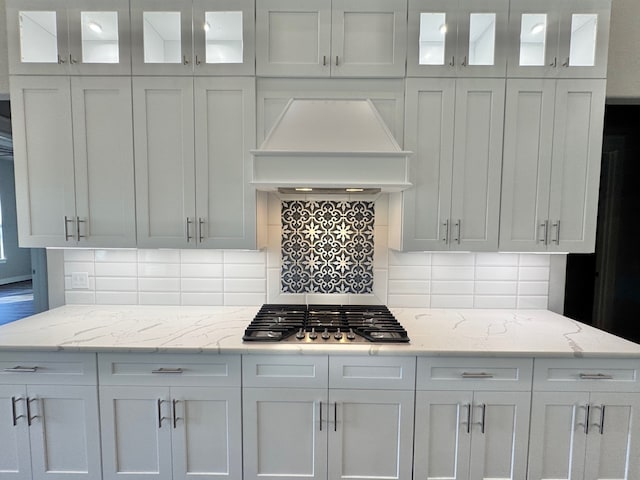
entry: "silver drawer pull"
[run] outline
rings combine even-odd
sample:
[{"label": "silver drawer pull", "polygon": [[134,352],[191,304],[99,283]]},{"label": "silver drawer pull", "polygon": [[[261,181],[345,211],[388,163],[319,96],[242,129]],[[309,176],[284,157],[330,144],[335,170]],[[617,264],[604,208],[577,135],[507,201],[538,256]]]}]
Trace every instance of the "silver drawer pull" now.
[{"label": "silver drawer pull", "polygon": [[608,374],[594,373],[580,373],[579,375],[580,379],[585,380],[611,380],[614,378],[613,375]]},{"label": "silver drawer pull", "polygon": [[37,366],[31,367],[16,366],[11,368],[6,368],[5,367],[4,372],[15,373],[34,373],[36,372],[38,368]]},{"label": "silver drawer pull", "polygon": [[462,378],[469,379],[489,379],[494,377],[494,374],[490,373],[482,372],[464,372],[461,374]]},{"label": "silver drawer pull", "polygon": [[184,369],[180,368],[165,368],[163,367],[158,369],[152,370],[152,374],[182,374]]}]

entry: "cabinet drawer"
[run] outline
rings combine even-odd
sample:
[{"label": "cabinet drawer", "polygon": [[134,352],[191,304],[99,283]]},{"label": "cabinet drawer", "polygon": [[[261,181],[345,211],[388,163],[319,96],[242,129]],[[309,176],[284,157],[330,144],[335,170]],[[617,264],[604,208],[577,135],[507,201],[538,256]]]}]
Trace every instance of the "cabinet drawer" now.
[{"label": "cabinet drawer", "polygon": [[240,356],[211,355],[203,354],[98,354],[98,361],[99,376],[101,385],[197,386],[241,386],[240,369]]},{"label": "cabinet drawer", "polygon": [[64,385],[95,385],[97,381],[96,356],[92,353],[65,353],[61,352],[49,353],[3,352],[0,355],[0,384],[32,384],[51,385],[55,384]]},{"label": "cabinet drawer", "polygon": [[415,357],[405,357],[337,356],[329,358],[329,387],[334,388],[359,389],[378,389],[411,390],[415,389]]},{"label": "cabinet drawer", "polygon": [[529,391],[531,387],[532,377],[533,359],[515,358],[498,359],[494,358],[429,358],[419,357],[417,364],[417,390],[514,390]]},{"label": "cabinet drawer", "polygon": [[640,391],[640,384],[638,380],[640,369],[640,360],[624,359],[536,359],[534,370],[534,390],[551,391],[604,391],[631,392]]},{"label": "cabinet drawer", "polygon": [[289,356],[267,355],[244,355],[243,360],[243,387],[284,387],[307,388],[327,388],[328,382],[328,361],[327,356]]}]

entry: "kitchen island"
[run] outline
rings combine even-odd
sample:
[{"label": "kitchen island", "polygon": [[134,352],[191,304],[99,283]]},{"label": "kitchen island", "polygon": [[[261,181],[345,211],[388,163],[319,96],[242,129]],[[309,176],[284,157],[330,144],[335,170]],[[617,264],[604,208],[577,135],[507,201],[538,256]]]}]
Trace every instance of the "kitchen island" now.
[{"label": "kitchen island", "polygon": [[339,344],[242,342],[242,334],[259,307],[66,306],[0,327],[0,440],[4,450],[0,458],[0,479],[76,478],[98,480],[217,478],[233,480],[256,480],[269,476],[276,480],[340,480],[356,476],[376,480],[477,479],[608,478],[640,479],[640,346],[554,313],[542,310],[489,310],[391,309],[408,333],[410,344]]}]

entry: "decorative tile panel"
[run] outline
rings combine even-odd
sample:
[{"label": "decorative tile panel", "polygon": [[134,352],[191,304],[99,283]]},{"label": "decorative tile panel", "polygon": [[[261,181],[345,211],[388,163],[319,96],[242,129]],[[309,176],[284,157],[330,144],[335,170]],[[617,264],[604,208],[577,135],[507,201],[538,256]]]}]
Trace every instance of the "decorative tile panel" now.
[{"label": "decorative tile panel", "polygon": [[282,201],[282,227],[281,248],[282,252],[281,289],[282,293],[335,293],[368,294],[373,292],[374,225],[374,203],[363,201]]}]

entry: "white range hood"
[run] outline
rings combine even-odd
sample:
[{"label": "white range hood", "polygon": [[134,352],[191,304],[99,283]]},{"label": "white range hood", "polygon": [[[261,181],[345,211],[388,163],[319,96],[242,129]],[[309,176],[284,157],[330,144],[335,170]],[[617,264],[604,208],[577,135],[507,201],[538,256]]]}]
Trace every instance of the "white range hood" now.
[{"label": "white range hood", "polygon": [[253,151],[253,182],[259,189],[272,190],[280,188],[312,188],[326,191],[333,189],[379,189],[383,191],[400,191],[411,187],[409,180],[409,153],[401,149],[370,100],[366,99],[291,99],[260,148]]}]

